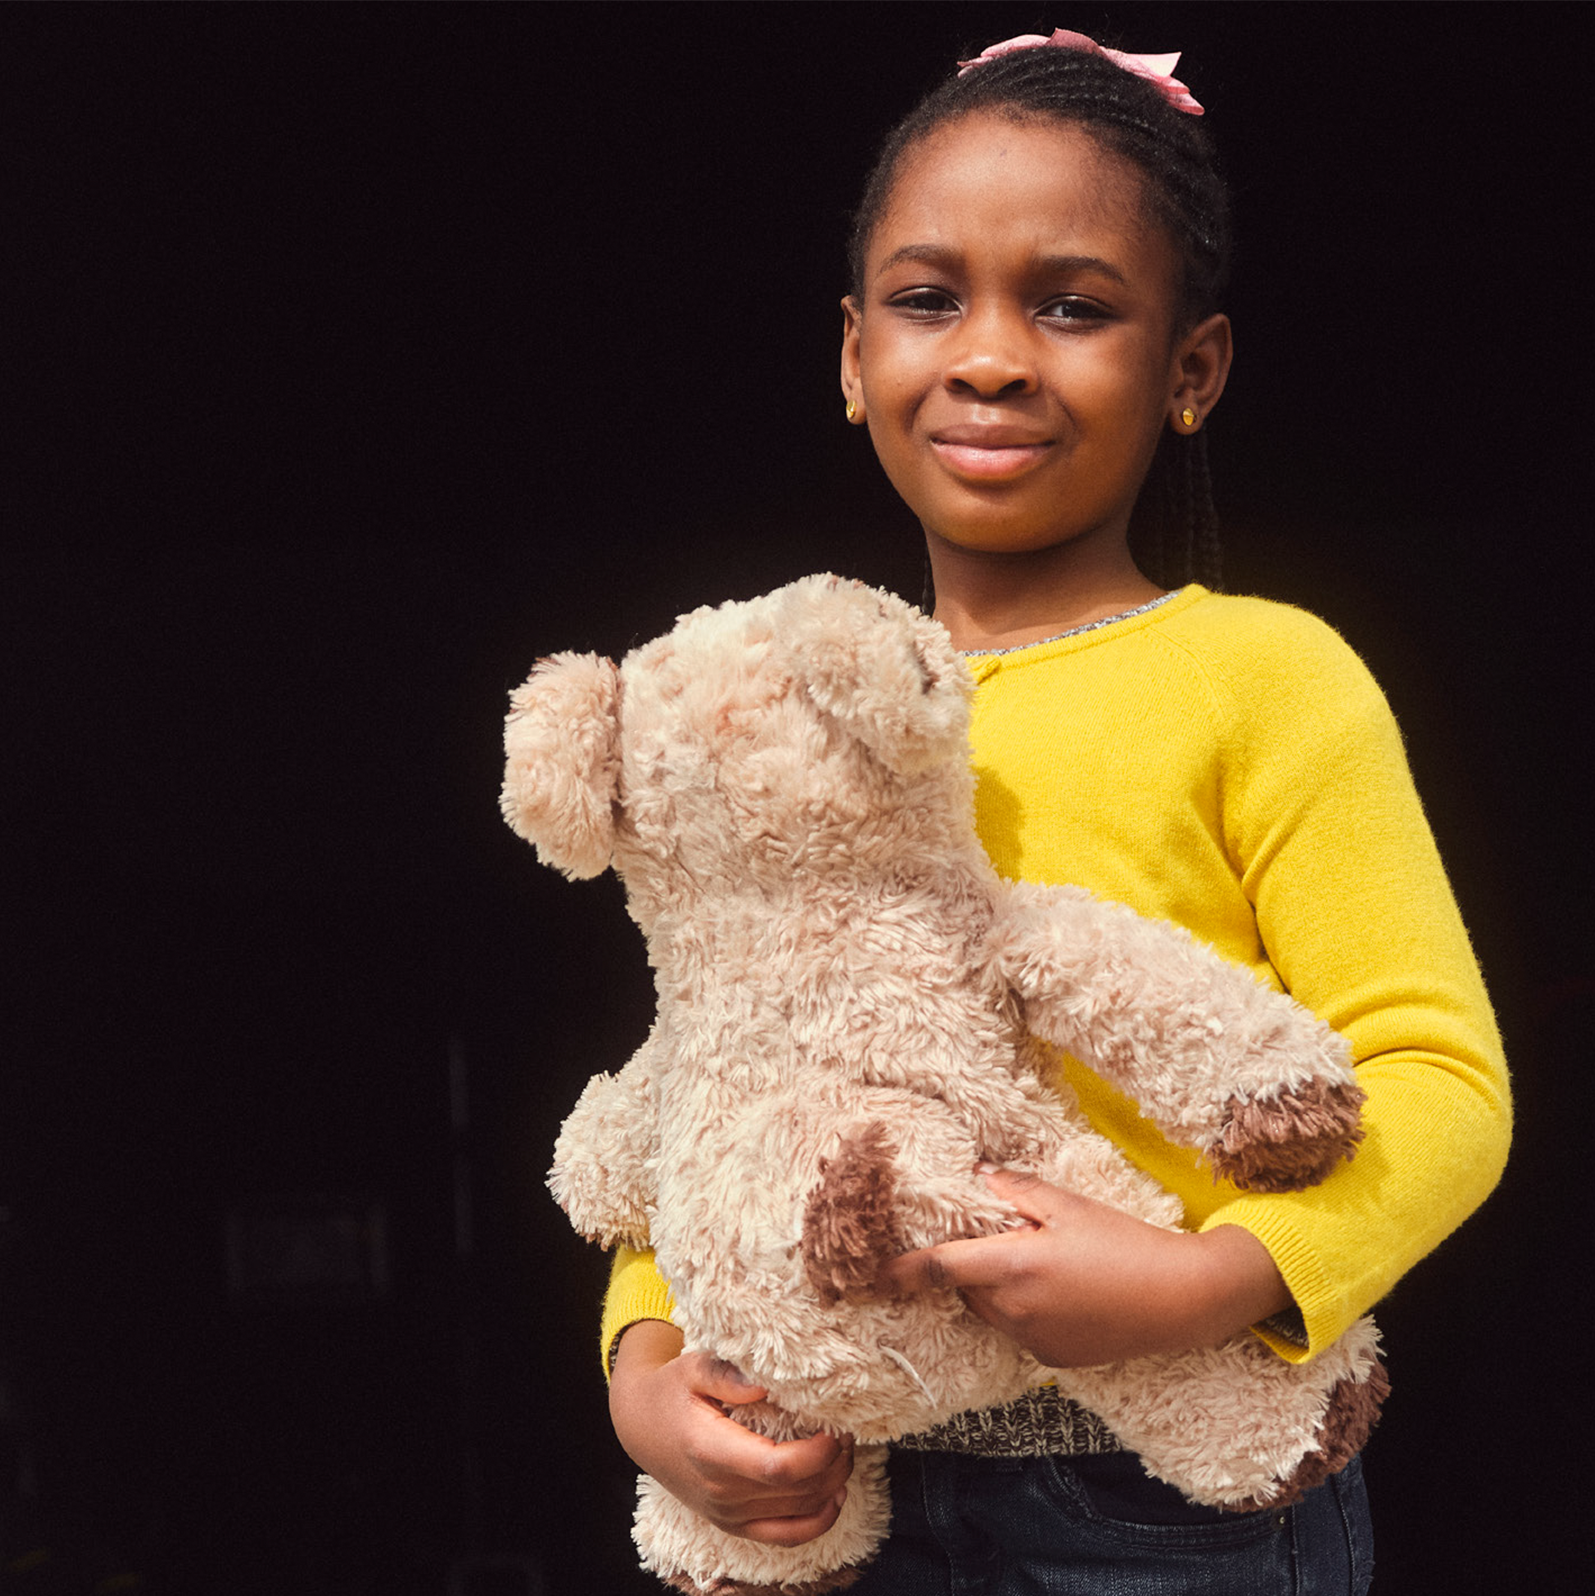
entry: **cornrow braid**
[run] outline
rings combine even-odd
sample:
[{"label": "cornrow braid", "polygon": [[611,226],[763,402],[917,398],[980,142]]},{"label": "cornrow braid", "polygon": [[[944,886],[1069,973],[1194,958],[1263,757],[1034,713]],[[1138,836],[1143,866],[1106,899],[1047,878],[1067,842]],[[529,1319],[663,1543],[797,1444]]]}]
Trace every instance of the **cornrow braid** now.
[{"label": "cornrow braid", "polygon": [[1219,520],[1212,495],[1206,431],[1183,435],[1164,431],[1129,525],[1129,546],[1138,565],[1149,578],[1163,587],[1175,587],[1194,580],[1216,591],[1222,587],[1222,556]]},{"label": "cornrow braid", "polygon": [[[976,113],[998,114],[1020,121],[1051,119],[1083,127],[1107,150],[1133,163],[1143,176],[1142,199],[1149,220],[1163,228],[1175,248],[1180,270],[1176,319],[1181,331],[1219,310],[1228,277],[1232,246],[1229,195],[1202,120],[1171,107],[1155,85],[1096,54],[1061,48],[1040,47],[1009,52],[937,87],[889,133],[868,177],[851,229],[848,252],[851,290],[862,301],[865,257],[906,155],[936,129]],[[1165,587],[1196,580],[1215,587],[1219,577],[1219,523],[1213,500],[1204,431],[1187,435],[1164,434],[1132,518],[1130,550],[1147,575]]]}]

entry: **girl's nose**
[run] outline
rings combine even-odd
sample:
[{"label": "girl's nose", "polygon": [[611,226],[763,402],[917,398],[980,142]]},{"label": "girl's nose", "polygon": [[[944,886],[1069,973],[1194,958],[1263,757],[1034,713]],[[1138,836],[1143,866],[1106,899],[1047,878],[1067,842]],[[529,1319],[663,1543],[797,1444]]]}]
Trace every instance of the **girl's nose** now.
[{"label": "girl's nose", "polygon": [[962,325],[944,369],[944,382],[952,389],[986,398],[1027,394],[1036,390],[1037,376],[1026,330],[1014,324],[1013,318],[996,314],[968,318]]}]

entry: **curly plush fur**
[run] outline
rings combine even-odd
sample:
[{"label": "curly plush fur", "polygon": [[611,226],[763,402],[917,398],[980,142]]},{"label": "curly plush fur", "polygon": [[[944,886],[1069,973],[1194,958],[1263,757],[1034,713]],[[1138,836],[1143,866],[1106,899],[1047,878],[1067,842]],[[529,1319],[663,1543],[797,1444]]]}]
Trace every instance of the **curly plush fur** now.
[{"label": "curly plush fur", "polygon": [[999,1230],[1015,1218],[974,1173],[983,1160],[1034,1173],[1174,1229],[1181,1207],[1093,1130],[1061,1085],[1051,1047],[1068,1050],[1133,1098],[1169,1139],[1201,1151],[1217,1174],[1262,1191],[1309,1186],[1355,1149],[1359,1095],[1340,1038],[1306,1012],[1174,929],[1075,889],[1000,882],[975,838],[966,744],[970,679],[943,629],[891,595],[817,576],[753,601],[697,611],[616,666],[590,655],[545,660],[511,700],[503,813],[548,863],[575,877],[617,870],[657,972],[658,1018],[650,1037],[621,1072],[592,1080],[559,1136],[550,1186],[578,1229],[599,1242],[655,1246],[687,1343],[733,1363],[771,1394],[735,1416],[764,1434],[851,1433],[859,1443],[845,1511],[825,1537],[789,1550],[723,1535],[644,1478],[636,1534],[647,1565],[684,1592],[806,1596],[847,1585],[885,1532],[884,1443],[1052,1379],[1103,1418],[1152,1471],[1200,1502],[1240,1508],[1291,1501],[1361,1446],[1384,1390],[1370,1320],[1308,1364],[1286,1364],[1248,1334],[1221,1347],[1094,1368],[1050,1371],[966,1310],[955,1293],[877,1302],[867,1292],[882,1261],[905,1249]]}]

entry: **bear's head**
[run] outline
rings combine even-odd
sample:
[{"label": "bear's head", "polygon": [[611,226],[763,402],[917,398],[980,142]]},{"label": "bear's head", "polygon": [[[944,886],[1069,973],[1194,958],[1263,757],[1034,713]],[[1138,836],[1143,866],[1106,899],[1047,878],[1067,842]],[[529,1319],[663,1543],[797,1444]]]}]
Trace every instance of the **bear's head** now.
[{"label": "bear's head", "polygon": [[893,595],[828,575],[807,577],[761,598],[693,611],[662,637],[629,653],[620,666],[596,655],[559,654],[541,662],[511,699],[501,808],[513,830],[536,845],[540,859],[573,877],[592,877],[613,864],[628,886],[633,912],[646,925],[653,908],[715,892],[776,890],[794,875],[815,870],[865,869],[902,852],[934,848],[969,829],[970,781],[965,751],[971,678],[942,627]]}]

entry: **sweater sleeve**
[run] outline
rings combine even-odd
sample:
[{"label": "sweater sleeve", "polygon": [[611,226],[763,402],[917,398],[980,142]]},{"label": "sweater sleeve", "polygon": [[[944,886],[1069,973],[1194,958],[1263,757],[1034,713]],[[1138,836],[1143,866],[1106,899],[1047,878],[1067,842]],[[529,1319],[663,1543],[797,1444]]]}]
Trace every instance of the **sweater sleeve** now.
[{"label": "sweater sleeve", "polygon": [[1245,702],[1237,698],[1225,768],[1238,774],[1224,801],[1226,841],[1255,914],[1264,950],[1289,992],[1349,1039],[1365,1093],[1365,1138],[1354,1159],[1314,1190],[1284,1196],[1228,1195],[1200,1225],[1238,1224],[1259,1238],[1276,1261],[1302,1315],[1307,1345],[1266,1326],[1258,1331],[1286,1359],[1302,1360],[1331,1342],[1480,1204],[1500,1178],[1510,1133],[1510,1096],[1501,1043],[1480,972],[1413,784],[1395,721],[1365,666],[1326,626],[1300,615],[1304,635],[1274,655],[1276,670],[1248,671]]},{"label": "sweater sleeve", "polygon": [[606,1380],[612,1370],[616,1348],[623,1332],[633,1324],[646,1319],[672,1320],[673,1304],[669,1287],[657,1270],[652,1250],[638,1250],[622,1245],[616,1249],[602,1315],[600,1350]]}]

